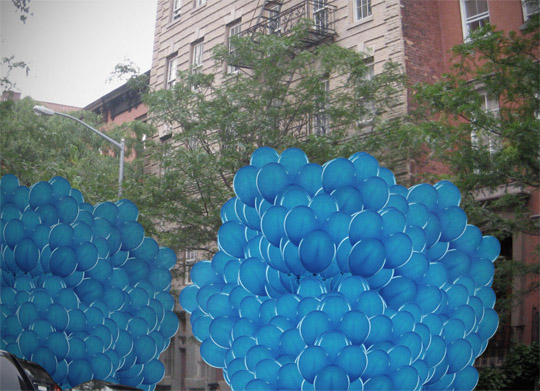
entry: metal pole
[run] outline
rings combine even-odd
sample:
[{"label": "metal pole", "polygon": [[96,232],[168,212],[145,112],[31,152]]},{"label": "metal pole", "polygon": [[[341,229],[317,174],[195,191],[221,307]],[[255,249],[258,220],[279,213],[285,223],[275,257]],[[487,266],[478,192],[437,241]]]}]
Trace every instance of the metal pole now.
[{"label": "metal pole", "polygon": [[124,165],[125,145],[125,140],[126,139],[122,138],[120,144],[121,145],[120,150],[119,174],[119,183],[118,198],[121,199],[122,197],[122,185],[124,170]]},{"label": "metal pole", "polygon": [[45,107],[41,106],[34,106],[34,112],[39,115],[44,115],[51,116],[56,114],[57,115],[69,118],[77,122],[111,143],[120,149],[119,173],[118,188],[118,197],[121,198],[122,194],[122,186],[124,170],[125,143],[125,139],[123,137],[119,143],[103,133],[77,118],[67,114],[54,111]]}]

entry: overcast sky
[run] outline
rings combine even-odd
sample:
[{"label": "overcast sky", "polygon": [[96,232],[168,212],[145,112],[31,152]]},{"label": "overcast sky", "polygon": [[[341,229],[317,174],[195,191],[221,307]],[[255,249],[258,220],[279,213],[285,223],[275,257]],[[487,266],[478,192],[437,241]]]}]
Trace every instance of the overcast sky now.
[{"label": "overcast sky", "polygon": [[16,60],[25,62],[31,67],[28,77],[22,72],[12,72],[9,79],[15,82],[18,91],[37,100],[82,107],[87,105],[122,84],[122,81],[107,82],[116,64],[130,60],[138,66],[141,72],[147,71],[151,66],[157,0],[30,0],[31,14],[25,23],[21,22],[11,0],[0,0],[0,51],[1,57],[15,56]]}]

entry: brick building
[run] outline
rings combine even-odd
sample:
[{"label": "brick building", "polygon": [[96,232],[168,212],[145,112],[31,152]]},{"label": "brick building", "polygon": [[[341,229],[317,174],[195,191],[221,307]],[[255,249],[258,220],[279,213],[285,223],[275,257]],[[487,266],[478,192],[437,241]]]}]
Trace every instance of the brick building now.
[{"label": "brick building", "polygon": [[[102,116],[103,124],[103,130],[107,130],[116,125],[135,120],[145,121],[147,117],[148,108],[142,101],[140,93],[132,88],[128,83],[126,83],[108,93],[84,107],[84,110],[91,111]],[[151,71],[147,71],[141,76],[149,77]]]},{"label": "brick building", "polygon": [[[169,89],[174,83],[178,71],[192,68],[204,73],[214,66],[211,56],[213,46],[227,43],[231,36],[259,31],[269,33],[285,33],[290,24],[301,17],[312,19],[314,26],[314,44],[332,41],[343,47],[366,52],[372,56],[370,66],[374,74],[380,73],[385,63],[390,60],[400,64],[411,83],[436,81],[441,74],[449,70],[451,65],[450,48],[465,41],[470,31],[489,22],[500,29],[518,31],[530,14],[538,11],[534,4],[519,0],[269,0],[158,0],[152,71],[150,75],[150,90]],[[189,316],[179,309],[180,331],[171,342],[169,350],[162,356],[167,368],[166,377],[157,388],[164,390],[209,390],[218,382],[222,390],[227,388],[220,371],[209,367],[201,360],[197,345],[191,336]],[[510,334],[514,342],[529,343],[538,338],[538,298],[536,294],[526,298],[514,312],[511,322],[513,330]],[[517,234],[508,243],[504,243],[503,252],[525,262],[538,262],[531,258],[532,250],[539,239]],[[391,115],[406,114],[411,106],[411,98],[404,90]],[[428,167],[422,162],[408,162],[403,169],[411,174],[435,167]],[[186,272],[198,258],[196,253],[190,252],[179,255]],[[529,197],[533,212],[539,214],[538,195],[522,189],[523,195]],[[164,143],[177,129],[161,126],[157,135]],[[497,110],[499,102],[491,102],[486,95],[486,110]],[[223,75],[236,70],[230,67],[223,70]],[[190,283],[187,276],[179,285]],[[495,193],[483,197],[497,197]]]}]

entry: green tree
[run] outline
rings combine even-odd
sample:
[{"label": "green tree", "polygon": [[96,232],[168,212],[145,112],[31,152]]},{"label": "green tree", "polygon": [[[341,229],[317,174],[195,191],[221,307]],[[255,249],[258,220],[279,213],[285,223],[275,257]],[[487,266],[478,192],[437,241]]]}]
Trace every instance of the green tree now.
[{"label": "green tree", "polygon": [[[105,200],[117,200],[118,182],[118,160],[116,148],[105,140],[73,121],[59,116],[43,117],[34,114],[33,106],[39,104],[28,97],[18,102],[9,100],[0,103],[0,170],[2,175],[9,173],[16,175],[23,185],[29,186],[40,180],[48,180],[57,175],[65,177],[73,187],[81,190],[87,202],[94,204]],[[135,122],[128,125],[112,129],[108,134],[114,139],[126,138],[128,160],[125,166],[124,187],[123,197],[133,199],[138,193],[137,188],[140,184],[143,172],[142,159],[143,155],[142,144],[143,134],[148,134],[152,130],[143,124]],[[72,114],[92,126],[99,127],[99,119],[95,114],[82,111]]]},{"label": "green tree", "polygon": [[[449,167],[453,179],[463,192],[465,205],[470,208],[468,214],[475,223],[502,238],[518,230],[533,233],[538,232],[528,214],[524,200],[518,195],[507,194],[491,202],[482,204],[474,202],[474,196],[480,188],[493,190],[499,186],[511,184],[534,190],[540,187],[540,120],[540,70],[538,17],[531,19],[523,32],[501,32],[490,26],[474,31],[470,40],[453,48],[453,65],[450,72],[443,75],[440,81],[432,84],[420,84],[413,87],[413,92],[418,108],[415,113],[417,126],[405,129],[419,145],[427,145],[431,154]],[[507,211],[510,206],[514,208],[511,216],[500,214],[501,210]]]},{"label": "green tree", "polygon": [[[425,175],[431,180],[433,176],[451,179],[462,191],[462,206],[467,213],[470,223],[478,226],[486,233],[493,234],[503,242],[519,232],[538,237],[538,226],[528,206],[529,197],[538,197],[540,181],[540,94],[539,21],[537,16],[531,18],[521,32],[503,32],[490,25],[473,32],[470,40],[453,48],[452,68],[437,83],[413,85],[412,92],[417,106],[410,124],[399,129],[412,142],[406,146],[414,149],[423,157],[440,161],[450,169],[446,174]],[[511,258],[512,254],[505,254],[495,263],[496,269],[493,286],[497,296],[496,308],[502,321],[499,330],[504,333],[513,306],[527,295],[538,294],[538,263],[527,264]],[[518,377],[509,370],[496,377],[487,369],[482,372],[479,389],[499,389]],[[514,284],[518,280],[527,281],[527,285],[519,288]],[[534,254],[526,254],[531,259],[538,259],[538,248]],[[478,195],[493,194],[480,202]]]},{"label": "green tree", "polygon": [[[367,55],[332,44],[323,44],[307,49],[304,44],[310,25],[300,24],[292,34],[286,36],[262,35],[251,38],[234,38],[232,54],[226,46],[218,46],[213,53],[215,68],[210,72],[179,72],[174,87],[149,93],[145,98],[151,116],[174,131],[170,140],[146,150],[150,161],[159,162],[159,174],[148,180],[145,211],[162,224],[163,232],[159,235],[169,247],[213,251],[217,232],[220,225],[220,206],[233,195],[233,178],[236,171],[249,163],[249,157],[256,148],[264,145],[275,148],[279,152],[289,147],[299,147],[307,153],[311,161],[321,163],[337,156],[348,156],[354,152],[366,149],[367,134],[376,134],[385,124],[403,88],[403,81],[397,65],[388,62],[383,72],[368,78]],[[236,73],[226,73],[227,65],[241,65]],[[330,88],[326,89],[326,81],[330,82]]]}]

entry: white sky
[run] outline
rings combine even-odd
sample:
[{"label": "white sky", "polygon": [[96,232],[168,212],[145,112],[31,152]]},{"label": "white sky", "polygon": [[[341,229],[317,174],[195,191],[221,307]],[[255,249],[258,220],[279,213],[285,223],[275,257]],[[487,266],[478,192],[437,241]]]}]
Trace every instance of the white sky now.
[{"label": "white sky", "polygon": [[[108,81],[116,64],[130,60],[143,72],[147,71],[151,66],[157,0],[30,0],[31,14],[24,24],[20,19],[11,0],[0,0],[0,57],[15,56],[15,60],[26,62],[30,67],[29,76],[20,71],[11,72],[9,79],[16,83],[16,89],[24,96],[30,96],[36,100],[83,107],[124,83],[120,80]],[[7,70],[2,69],[3,76]]]}]

